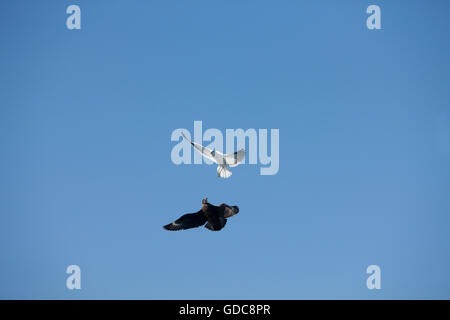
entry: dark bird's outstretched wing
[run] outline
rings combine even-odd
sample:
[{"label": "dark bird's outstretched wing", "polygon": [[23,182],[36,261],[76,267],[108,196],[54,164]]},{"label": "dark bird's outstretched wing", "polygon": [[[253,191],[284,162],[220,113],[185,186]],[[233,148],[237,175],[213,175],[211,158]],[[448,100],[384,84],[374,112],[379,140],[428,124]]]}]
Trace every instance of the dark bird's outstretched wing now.
[{"label": "dark bird's outstretched wing", "polygon": [[201,210],[196,213],[185,214],[174,222],[173,222],[163,227],[167,230],[174,231],[188,229],[198,227],[203,225],[206,223],[207,219],[202,210]]}]

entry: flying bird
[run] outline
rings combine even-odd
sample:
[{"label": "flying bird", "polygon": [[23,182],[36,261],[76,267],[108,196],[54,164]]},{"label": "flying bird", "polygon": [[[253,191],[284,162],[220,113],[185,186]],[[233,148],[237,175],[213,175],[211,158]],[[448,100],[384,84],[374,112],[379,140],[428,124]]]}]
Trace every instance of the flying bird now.
[{"label": "flying bird", "polygon": [[175,231],[182,230],[199,227],[203,225],[208,229],[212,231],[217,231],[221,230],[225,226],[227,222],[227,218],[237,214],[239,210],[238,206],[230,206],[226,204],[222,204],[218,206],[213,205],[208,202],[207,198],[202,200],[202,208],[198,212],[185,214],[175,221],[171,223],[164,226],[165,230]]},{"label": "flying bird", "polygon": [[202,154],[202,156],[212,161],[218,165],[217,170],[217,177],[228,178],[232,175],[232,173],[229,168],[234,167],[242,163],[245,157],[245,150],[241,149],[236,152],[228,154],[223,154],[215,150],[212,150],[197,143],[190,141],[182,132],[182,135],[196,150]]}]

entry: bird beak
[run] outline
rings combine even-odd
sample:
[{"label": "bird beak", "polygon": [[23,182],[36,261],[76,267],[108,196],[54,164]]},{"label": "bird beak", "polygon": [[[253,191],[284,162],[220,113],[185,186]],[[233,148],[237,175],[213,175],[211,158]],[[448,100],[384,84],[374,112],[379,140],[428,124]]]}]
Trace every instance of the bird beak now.
[{"label": "bird beak", "polygon": [[239,213],[239,207],[237,206],[233,206],[232,209],[233,213],[235,214]]}]

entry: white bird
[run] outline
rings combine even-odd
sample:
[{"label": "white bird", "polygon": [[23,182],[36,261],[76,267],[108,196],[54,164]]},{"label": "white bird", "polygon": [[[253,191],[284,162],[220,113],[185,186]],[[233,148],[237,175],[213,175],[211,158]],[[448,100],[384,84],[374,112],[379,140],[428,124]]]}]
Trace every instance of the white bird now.
[{"label": "white bird", "polygon": [[245,157],[245,150],[241,149],[236,152],[228,154],[223,154],[215,150],[212,150],[199,144],[195,143],[191,141],[182,133],[183,138],[187,140],[196,150],[202,154],[202,156],[212,161],[218,165],[217,170],[217,175],[223,178],[229,178],[232,174],[229,168],[234,167],[242,163]]}]

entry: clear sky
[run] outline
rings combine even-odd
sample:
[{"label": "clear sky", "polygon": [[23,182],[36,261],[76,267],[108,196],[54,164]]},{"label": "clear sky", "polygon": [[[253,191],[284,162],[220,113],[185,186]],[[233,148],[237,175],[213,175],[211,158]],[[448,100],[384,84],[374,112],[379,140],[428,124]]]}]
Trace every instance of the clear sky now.
[{"label": "clear sky", "polygon": [[[87,299],[100,298],[149,299],[385,299],[450,298],[450,25],[448,1],[136,1],[16,1],[3,1],[0,18],[0,298]],[[235,167],[231,179],[217,179],[215,167],[207,165],[174,165],[170,159],[172,130],[179,128],[193,129],[194,120],[203,120],[203,128],[276,128],[280,130],[280,167],[278,175],[260,176],[258,164]],[[205,195],[211,203],[238,205],[241,211],[218,233],[203,228],[171,233],[161,227],[183,214],[198,210]],[[66,267],[73,264],[81,266],[82,290],[66,289]],[[73,3],[81,7],[82,30],[66,29],[66,8]],[[367,30],[365,9],[371,4],[380,5],[382,30]],[[366,289],[366,267],[373,264],[381,266],[381,290]]]}]

